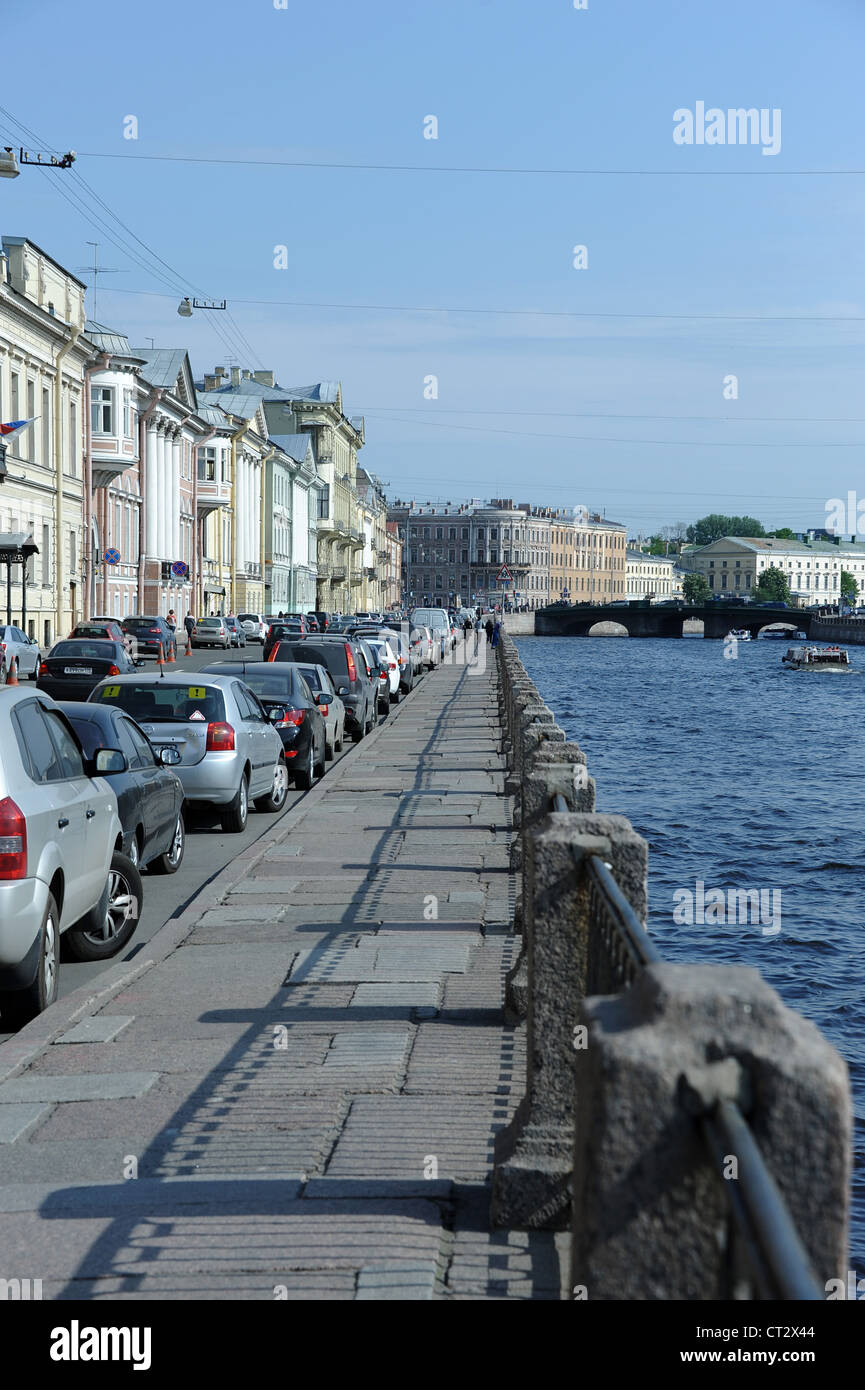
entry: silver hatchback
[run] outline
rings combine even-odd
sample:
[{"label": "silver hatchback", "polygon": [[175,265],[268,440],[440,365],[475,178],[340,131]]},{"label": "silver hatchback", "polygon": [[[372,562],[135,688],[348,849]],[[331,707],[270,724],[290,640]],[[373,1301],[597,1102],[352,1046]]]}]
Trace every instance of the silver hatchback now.
[{"label": "silver hatchback", "polygon": [[183,786],[187,803],[217,806],[223,830],[240,833],[246,826],[250,799],[261,811],[280,812],[287,798],[288,775],[280,736],[257,698],[239,678],[175,671],[162,676],[147,674],[109,678],[95,687],[88,698],[90,702],[110,702],[119,706],[139,723],[157,752],[163,747],[176,748],[181,761],[173,767]]}]

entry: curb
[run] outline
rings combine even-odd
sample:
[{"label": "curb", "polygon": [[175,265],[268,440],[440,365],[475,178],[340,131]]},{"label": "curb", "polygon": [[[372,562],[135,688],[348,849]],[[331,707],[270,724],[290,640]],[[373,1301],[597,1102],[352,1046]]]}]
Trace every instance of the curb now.
[{"label": "curb", "polygon": [[0,1082],[15,1076],[38,1058],[73,1024],[98,1012],[113,997],[149,970],[162,963],[192,932],[204,913],[221,902],[224,897],[266,854],[268,850],[288,837],[304,817],[311,806],[315,806],[342,777],[345,768],[351,765],[353,757],[376,742],[400,716],[415,692],[414,688],[389,714],[385,723],[379,725],[359,743],[353,745],[333,768],[310,789],[272,828],[239,854],[200,889],[193,900],[179,916],[170,918],[142,948],[147,958],[122,961],[100,975],[97,981],[82,986],[57,1001],[13,1037],[0,1045]]}]

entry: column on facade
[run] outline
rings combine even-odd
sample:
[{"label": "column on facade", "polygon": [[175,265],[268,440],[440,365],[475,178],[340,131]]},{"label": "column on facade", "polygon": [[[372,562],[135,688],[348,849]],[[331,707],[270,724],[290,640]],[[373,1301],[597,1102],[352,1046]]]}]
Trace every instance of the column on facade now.
[{"label": "column on facade", "polygon": [[180,484],[183,441],[179,431],[176,431],[172,440],[172,479],[171,508],[173,539],[172,552],[169,558],[173,561],[180,559],[183,549],[181,538],[180,508],[181,504],[181,495]]},{"label": "column on facade", "polygon": [[160,560],[166,558],[166,439],[164,422],[160,422],[157,438],[157,549]]},{"label": "column on facade", "polygon": [[148,557],[154,557],[157,547],[157,526],[158,516],[157,493],[157,430],[155,422],[149,421],[146,428],[146,484],[144,504],[146,509],[145,522],[145,546]]}]

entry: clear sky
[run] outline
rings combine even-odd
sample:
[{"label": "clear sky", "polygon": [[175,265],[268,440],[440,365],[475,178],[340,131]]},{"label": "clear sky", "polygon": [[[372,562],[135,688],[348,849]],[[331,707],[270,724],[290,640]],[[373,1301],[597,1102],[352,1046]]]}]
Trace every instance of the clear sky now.
[{"label": "clear sky", "polygon": [[[138,343],[189,347],[196,376],[218,364],[273,368],[281,385],[340,378],[347,412],[367,416],[363,463],[389,484],[388,493],[421,501],[500,495],[552,506],[588,505],[644,531],[715,510],[752,513],[769,525],[823,525],[827,498],[865,492],[863,213],[865,209],[865,9],[859,0],[592,0],[579,12],[570,0],[326,0],[154,1],[136,7],[94,0],[42,0],[39,6],[4,5],[1,105],[37,136],[28,146],[80,152],[74,174],[27,169],[0,184],[0,233],[28,236],[72,270],[88,264],[99,241],[99,318]],[[780,110],[781,150],[766,156],[761,145],[674,143],[674,111],[704,107]],[[178,318],[177,300],[193,290],[228,300],[233,320],[217,313]],[[21,144],[20,129],[0,113],[2,143]],[[424,139],[424,117],[438,118],[438,140]],[[724,378],[738,377],[738,399],[724,399]],[[587,246],[587,269],[574,269],[574,246]],[[127,116],[137,117],[138,139],[123,138]],[[438,378],[438,399],[424,398],[426,377]],[[298,166],[403,165],[413,170]],[[274,268],[274,248],[286,246],[286,269]]]}]

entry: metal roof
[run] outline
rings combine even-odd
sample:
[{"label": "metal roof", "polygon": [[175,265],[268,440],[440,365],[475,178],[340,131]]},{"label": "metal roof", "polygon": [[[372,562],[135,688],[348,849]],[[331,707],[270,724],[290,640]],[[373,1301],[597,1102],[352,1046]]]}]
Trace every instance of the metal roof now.
[{"label": "metal roof", "polygon": [[174,386],[183,369],[187,354],[185,349],[153,349],[133,348],[133,354],[142,359],[147,368],[142,374],[150,384],[156,387],[169,388]]},{"label": "metal roof", "polygon": [[310,433],[302,432],[294,434],[270,435],[270,441],[275,444],[287,455],[294,460],[302,463],[306,461],[312,449],[312,442]]},{"label": "metal roof", "polygon": [[216,391],[204,391],[200,393],[199,400],[212,406],[216,406],[228,413],[246,420],[251,419],[257,412],[261,404],[260,396],[250,393],[246,388],[252,383],[244,382],[243,389],[234,388],[227,392],[223,389]]},{"label": "metal roof", "polygon": [[84,331],[87,337],[104,352],[119,356],[132,357],[133,353],[127,336],[92,320],[85,320]]}]

